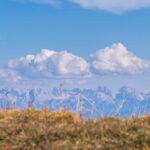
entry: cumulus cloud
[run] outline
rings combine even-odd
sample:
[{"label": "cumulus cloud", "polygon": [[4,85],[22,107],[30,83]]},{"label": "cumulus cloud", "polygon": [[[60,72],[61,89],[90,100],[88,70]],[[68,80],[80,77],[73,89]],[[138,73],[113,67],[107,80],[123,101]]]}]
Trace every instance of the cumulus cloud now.
[{"label": "cumulus cloud", "polygon": [[89,65],[85,60],[66,51],[56,52],[56,51],[44,49],[39,54],[35,55],[28,55],[24,57],[14,60],[10,61],[8,64],[8,68],[12,69],[18,72],[22,75],[26,77],[50,77],[60,77],[58,76],[65,77],[84,76],[88,75],[89,73]]},{"label": "cumulus cloud", "polygon": [[3,82],[15,82],[21,80],[21,77],[16,73],[18,72],[13,71],[15,70],[7,69],[0,69],[0,81]]},{"label": "cumulus cloud", "polygon": [[140,58],[136,56],[132,53],[127,50],[127,49],[123,44],[119,43],[120,44],[114,44],[110,47],[106,47],[105,49],[102,49],[91,55],[91,68],[94,73],[99,74],[136,74],[145,72],[150,71],[150,61],[147,61]]},{"label": "cumulus cloud", "polygon": [[71,1],[80,5],[85,8],[93,8],[105,10],[118,13],[127,11],[132,10],[143,8],[150,7],[150,0],[71,0]]}]

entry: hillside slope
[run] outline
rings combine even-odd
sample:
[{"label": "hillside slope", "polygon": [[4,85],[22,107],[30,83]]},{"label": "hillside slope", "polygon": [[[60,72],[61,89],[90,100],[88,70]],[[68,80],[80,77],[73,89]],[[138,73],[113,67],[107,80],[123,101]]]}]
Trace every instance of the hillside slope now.
[{"label": "hillside slope", "polygon": [[62,149],[67,150],[72,150],[87,149],[91,150],[95,149],[104,150],[112,150],[110,149],[119,150],[146,150],[150,149],[150,117],[149,115],[142,117],[125,119],[111,118],[103,118],[99,120],[92,121],[92,120],[85,121],[73,113],[61,110],[57,112],[51,112],[46,109],[40,111],[31,109],[23,111],[15,110],[0,110],[0,150],[58,150]]}]

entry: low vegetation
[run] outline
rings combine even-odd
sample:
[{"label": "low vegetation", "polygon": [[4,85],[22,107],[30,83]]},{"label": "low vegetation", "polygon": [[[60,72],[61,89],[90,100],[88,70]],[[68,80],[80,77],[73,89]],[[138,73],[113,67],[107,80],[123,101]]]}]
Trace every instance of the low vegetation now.
[{"label": "low vegetation", "polygon": [[72,112],[68,112],[64,110],[61,110],[57,112],[51,112],[46,109],[40,111],[40,110],[29,109],[24,111],[14,110],[0,110],[0,150],[97,150],[150,150],[150,116],[138,117],[126,119],[112,118],[108,117],[97,120],[84,120]]}]

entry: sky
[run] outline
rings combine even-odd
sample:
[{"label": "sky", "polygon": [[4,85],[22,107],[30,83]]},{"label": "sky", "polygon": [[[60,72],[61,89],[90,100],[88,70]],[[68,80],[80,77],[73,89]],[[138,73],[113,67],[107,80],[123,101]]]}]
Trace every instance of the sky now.
[{"label": "sky", "polygon": [[0,79],[1,83],[6,82],[12,84],[13,80],[15,82],[22,80],[55,80],[72,80],[73,84],[75,78],[80,81],[82,79],[84,82],[85,86],[91,87],[99,85],[106,85],[114,89],[124,85],[128,85],[142,91],[150,92],[150,86],[148,82],[150,78],[150,41],[149,43],[150,35],[150,0],[117,0],[114,2],[111,0],[48,0],[0,0],[0,70]]}]

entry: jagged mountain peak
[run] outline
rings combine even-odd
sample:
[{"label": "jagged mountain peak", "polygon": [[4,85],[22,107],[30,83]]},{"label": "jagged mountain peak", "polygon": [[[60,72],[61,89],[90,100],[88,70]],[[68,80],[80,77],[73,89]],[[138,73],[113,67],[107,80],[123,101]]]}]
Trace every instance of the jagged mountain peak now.
[{"label": "jagged mountain peak", "polygon": [[127,86],[122,86],[124,87],[120,88],[119,92],[117,93],[116,97],[120,97],[125,99],[126,98],[135,99],[140,101],[145,99],[146,94],[145,94],[141,92],[136,91],[135,89]]}]

